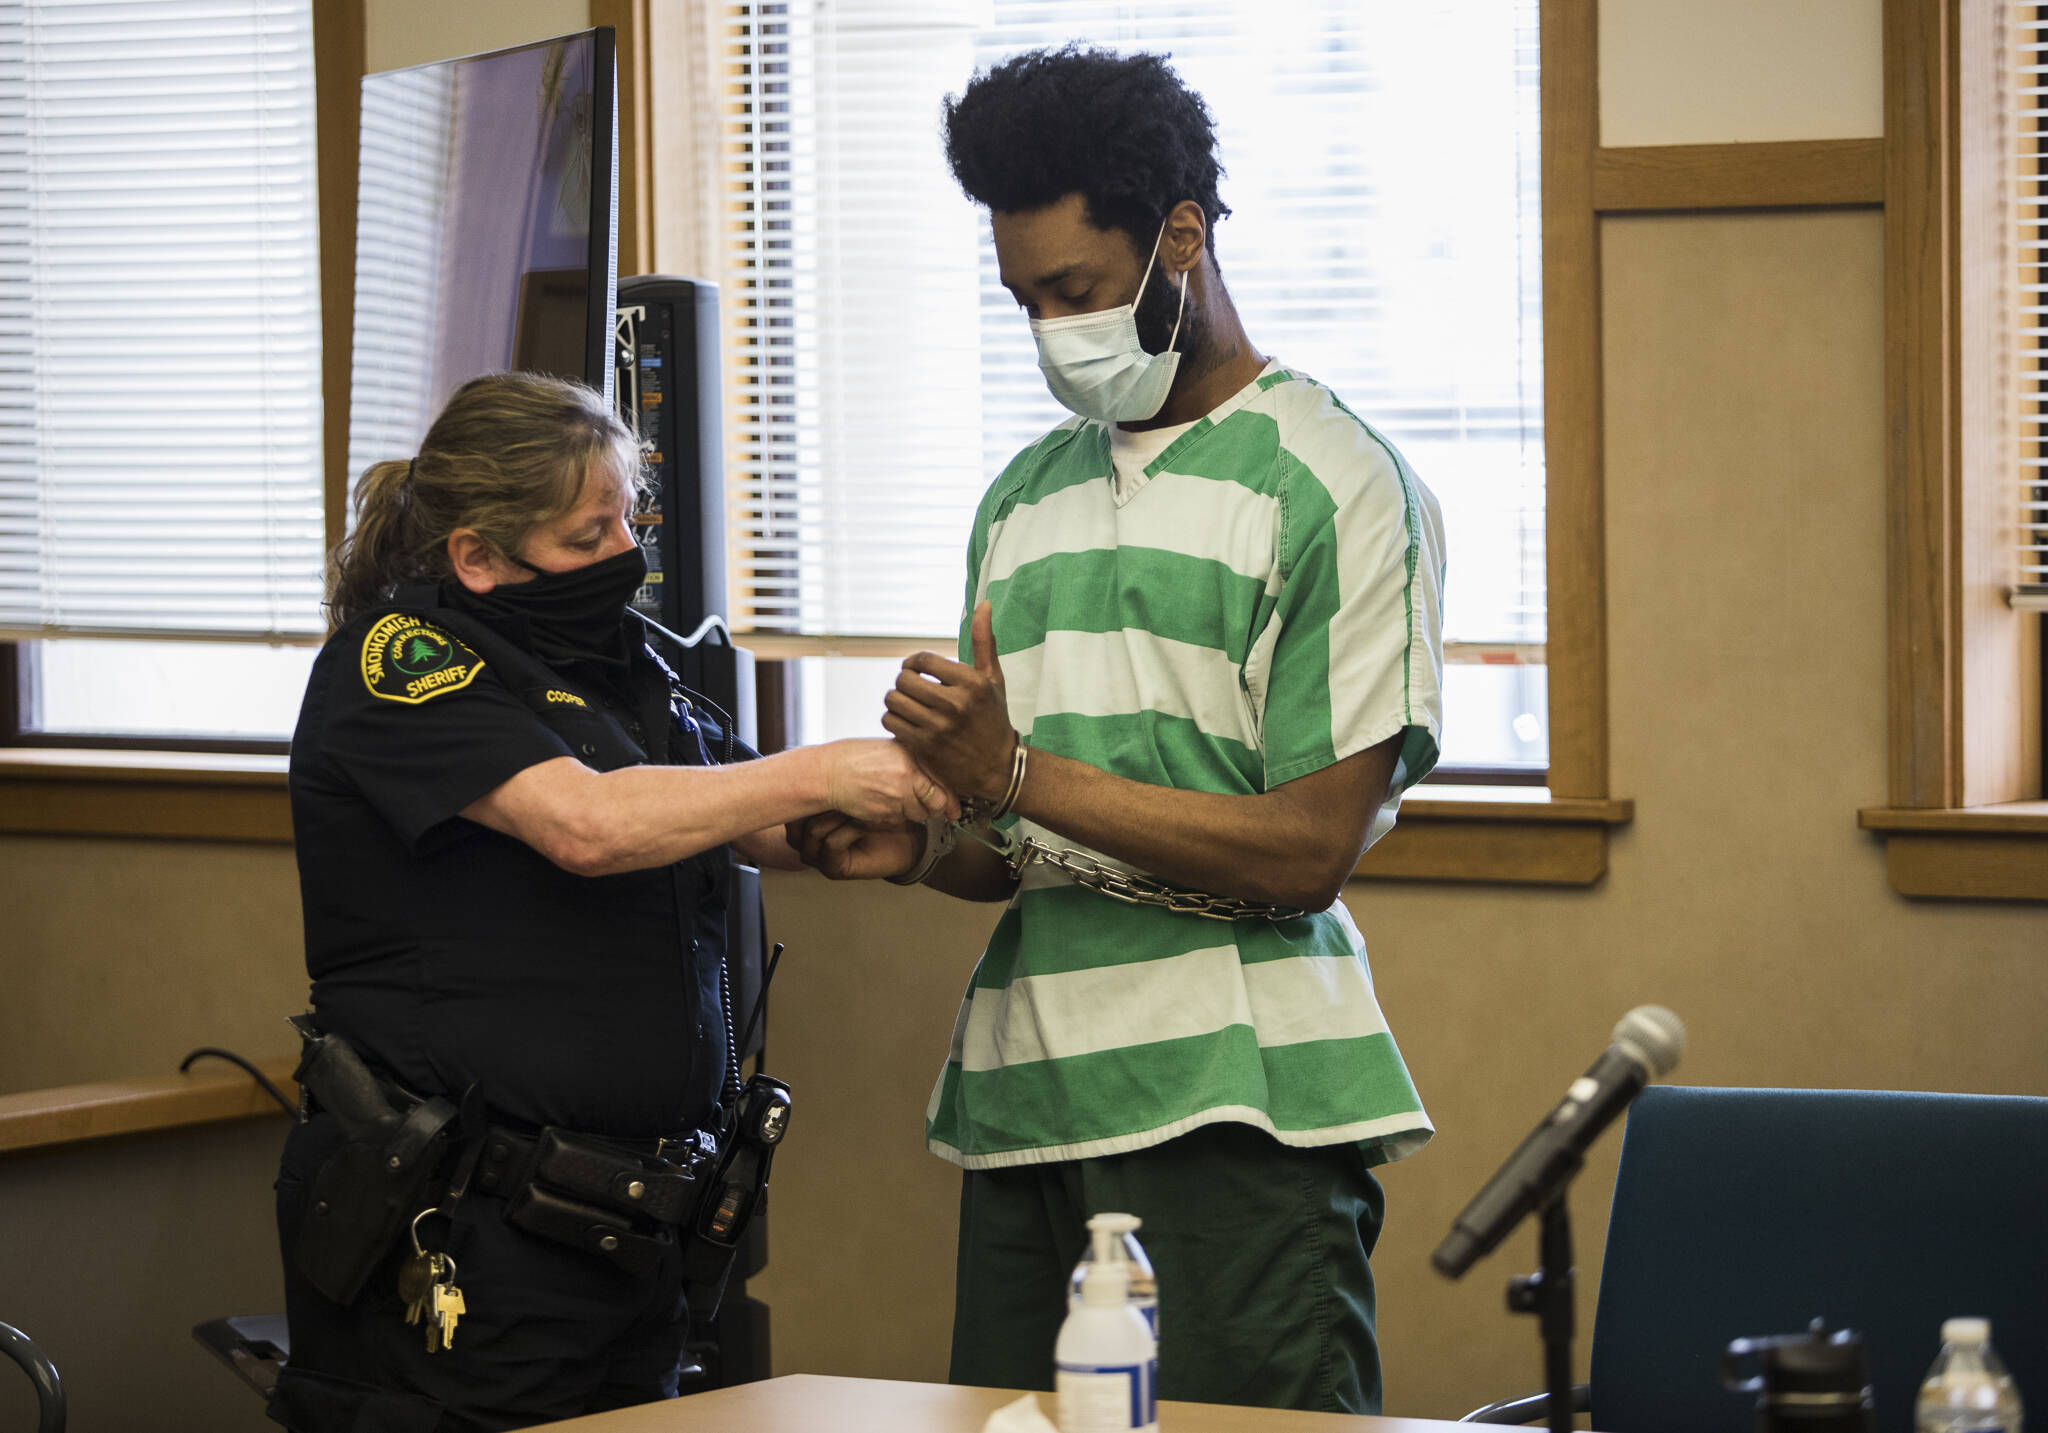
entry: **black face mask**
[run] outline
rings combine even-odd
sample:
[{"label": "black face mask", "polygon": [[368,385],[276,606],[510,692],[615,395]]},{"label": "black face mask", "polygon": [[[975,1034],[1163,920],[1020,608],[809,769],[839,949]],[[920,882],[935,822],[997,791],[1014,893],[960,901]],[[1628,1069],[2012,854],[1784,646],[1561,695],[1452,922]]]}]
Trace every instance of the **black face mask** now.
[{"label": "black face mask", "polygon": [[528,624],[532,652],[553,666],[577,661],[623,667],[627,657],[622,627],[629,602],[645,582],[647,570],[644,552],[636,545],[614,556],[565,572],[548,572],[518,558],[512,559],[537,574],[524,583],[498,585],[486,594],[464,594],[467,606],[484,615],[498,614],[516,617]]}]

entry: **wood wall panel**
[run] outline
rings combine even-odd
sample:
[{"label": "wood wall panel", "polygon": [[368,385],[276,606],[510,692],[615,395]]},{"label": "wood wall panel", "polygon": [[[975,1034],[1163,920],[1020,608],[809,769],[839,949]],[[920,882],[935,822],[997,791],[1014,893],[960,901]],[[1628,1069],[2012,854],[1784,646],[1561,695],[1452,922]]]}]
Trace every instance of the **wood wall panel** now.
[{"label": "wood wall panel", "polygon": [[360,85],[366,62],[366,25],[364,0],[324,0],[313,7],[321,276],[324,515],[327,546],[337,543],[346,531],[348,436],[360,103]]},{"label": "wood wall panel", "polygon": [[1763,143],[1603,148],[1596,153],[1593,202],[1601,212],[1831,206],[1881,204],[1884,197],[1884,145],[1878,138]]},{"label": "wood wall panel", "polygon": [[618,275],[629,276],[651,271],[654,246],[652,163],[652,76],[648,41],[650,0],[590,0],[590,24],[615,28],[619,162],[618,191]]},{"label": "wood wall panel", "polygon": [[2017,840],[1986,835],[1964,836],[1893,832],[1885,840],[1888,873],[1895,889],[1907,896],[1959,899],[2048,901],[2048,836]]},{"label": "wood wall panel", "polygon": [[1605,582],[1603,523],[1599,244],[1593,200],[1593,167],[1598,119],[1595,0],[1544,0],[1541,6],[1544,374],[1548,499],[1546,549],[1550,723],[1550,788],[1561,797],[1603,797],[1609,794]]},{"label": "wood wall panel", "polygon": [[1890,805],[1955,806],[1959,796],[1959,755],[1952,738],[1960,675],[1952,608],[1957,541],[1950,484],[1957,443],[1949,335],[1954,303],[1954,236],[1945,178],[1953,135],[1947,111],[1951,82],[1948,0],[1886,0],[1886,391],[1889,530],[1890,720],[1893,734],[1888,784]]}]

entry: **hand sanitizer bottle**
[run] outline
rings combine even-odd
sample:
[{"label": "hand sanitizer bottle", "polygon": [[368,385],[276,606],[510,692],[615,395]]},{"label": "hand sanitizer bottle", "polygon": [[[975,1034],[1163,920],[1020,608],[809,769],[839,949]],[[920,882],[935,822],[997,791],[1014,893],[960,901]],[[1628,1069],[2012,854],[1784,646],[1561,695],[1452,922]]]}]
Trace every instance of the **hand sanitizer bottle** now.
[{"label": "hand sanitizer bottle", "polygon": [[[1135,1235],[1142,1222],[1136,1215],[1118,1212],[1104,1212],[1091,1217],[1087,1223],[1091,1233],[1100,1226],[1111,1230],[1115,1254],[1126,1264],[1129,1278],[1128,1300],[1147,1319],[1156,1342],[1159,1334],[1157,1288],[1153,1267]],[[1081,1307],[1083,1279],[1096,1258],[1092,1244],[1076,1266],[1071,1277],[1069,1309]]]},{"label": "hand sanitizer bottle", "polygon": [[1129,1301],[1129,1268],[1118,1256],[1115,1231],[1103,1225],[1091,1229],[1095,1257],[1084,1275],[1081,1304],[1070,1310],[1060,1330],[1055,1351],[1058,1418],[1062,1433],[1156,1433],[1156,1343],[1146,1319]]}]

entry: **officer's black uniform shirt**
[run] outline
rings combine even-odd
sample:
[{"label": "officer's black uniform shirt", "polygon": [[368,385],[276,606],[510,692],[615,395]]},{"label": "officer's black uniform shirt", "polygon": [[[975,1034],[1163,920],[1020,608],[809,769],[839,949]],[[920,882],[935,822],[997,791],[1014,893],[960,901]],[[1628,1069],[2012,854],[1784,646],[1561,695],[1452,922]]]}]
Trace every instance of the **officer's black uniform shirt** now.
[{"label": "officer's black uniform shirt", "polygon": [[[358,616],[332,635],[314,664],[292,746],[290,787],[313,1004],[323,1028],[349,1038],[372,1064],[418,1094],[459,1094],[474,1082],[498,1118],[634,1138],[706,1125],[724,1075],[728,1034],[719,977],[731,852],[722,846],[673,866],[589,879],[566,872],[523,842],[463,819],[463,808],[530,766],[567,755],[603,772],[647,761],[703,765],[724,754],[727,735],[671,690],[670,672],[636,642],[625,668],[549,668],[529,653],[519,624],[460,611],[461,593],[414,588],[393,607]],[[735,742],[734,759],[756,755]]]}]

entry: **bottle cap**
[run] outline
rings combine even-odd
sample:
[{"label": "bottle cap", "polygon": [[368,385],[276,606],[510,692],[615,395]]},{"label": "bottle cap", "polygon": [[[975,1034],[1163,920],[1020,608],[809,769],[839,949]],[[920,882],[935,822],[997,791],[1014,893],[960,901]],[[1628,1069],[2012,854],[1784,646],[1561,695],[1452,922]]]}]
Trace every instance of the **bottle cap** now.
[{"label": "bottle cap", "polygon": [[1956,1317],[1944,1320],[1941,1329],[1942,1342],[1949,1343],[1981,1344],[1989,1341],[1990,1329],[1989,1320],[1982,1317]]},{"label": "bottle cap", "polygon": [[1134,1215],[1122,1212],[1104,1212],[1092,1216],[1088,1221],[1088,1227],[1092,1230],[1103,1229],[1117,1235],[1135,1233],[1142,1225],[1142,1220]]},{"label": "bottle cap", "polygon": [[1123,1263],[1109,1260],[1099,1260],[1089,1267],[1082,1284],[1082,1302],[1085,1307],[1115,1307],[1125,1305],[1128,1295],[1128,1277]]},{"label": "bottle cap", "polygon": [[[1722,1361],[1722,1381],[1732,1391],[1761,1394],[1763,1403],[1805,1404],[1818,1397],[1861,1399],[1869,1398],[1867,1363],[1862,1335],[1850,1329],[1827,1331],[1824,1320],[1816,1318],[1804,1334],[1741,1338],[1729,1343]],[[1745,1377],[1747,1359],[1757,1359],[1757,1373]]]}]

